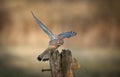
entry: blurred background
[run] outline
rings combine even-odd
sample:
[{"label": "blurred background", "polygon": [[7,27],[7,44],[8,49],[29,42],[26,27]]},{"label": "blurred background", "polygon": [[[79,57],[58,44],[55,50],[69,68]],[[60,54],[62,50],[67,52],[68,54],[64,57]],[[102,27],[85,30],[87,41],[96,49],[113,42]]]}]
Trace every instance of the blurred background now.
[{"label": "blurred background", "polygon": [[71,31],[71,30],[77,32],[77,36],[74,37],[69,39],[65,39],[65,41],[64,45],[59,48],[59,52],[62,49],[67,49],[71,50],[73,55],[72,56],[79,60],[80,65],[81,63],[81,68],[75,71],[74,72],[76,77],[119,77],[120,75],[120,1],[118,0],[0,0],[0,77],[51,77],[51,76],[50,72],[46,72],[42,73],[41,70],[43,68],[49,68],[49,62],[40,62],[37,60],[37,56],[47,48],[49,40],[48,36],[41,30],[34,20],[31,14],[31,11],[50,29],[53,33],[58,34],[62,32]]}]

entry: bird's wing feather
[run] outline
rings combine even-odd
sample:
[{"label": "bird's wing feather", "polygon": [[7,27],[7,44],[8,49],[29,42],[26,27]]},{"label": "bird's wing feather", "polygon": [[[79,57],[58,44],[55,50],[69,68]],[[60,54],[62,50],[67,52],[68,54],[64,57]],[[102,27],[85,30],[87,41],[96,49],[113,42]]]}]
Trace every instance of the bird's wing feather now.
[{"label": "bird's wing feather", "polygon": [[58,37],[62,39],[67,38],[69,38],[75,36],[77,33],[70,31],[71,32],[66,32],[59,34],[58,33]]},{"label": "bird's wing feather", "polygon": [[36,22],[44,32],[48,35],[51,40],[55,39],[55,38],[54,34],[42,23],[32,12],[33,18],[34,18]]}]

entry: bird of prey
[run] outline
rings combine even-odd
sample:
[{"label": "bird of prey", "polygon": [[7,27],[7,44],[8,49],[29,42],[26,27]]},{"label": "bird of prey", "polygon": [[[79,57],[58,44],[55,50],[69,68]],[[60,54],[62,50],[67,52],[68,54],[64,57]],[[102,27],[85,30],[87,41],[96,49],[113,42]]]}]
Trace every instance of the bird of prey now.
[{"label": "bird of prey", "polygon": [[62,45],[63,45],[64,41],[62,40],[65,38],[69,38],[74,36],[78,33],[76,33],[72,31],[68,32],[64,32],[57,35],[55,35],[42,23],[32,12],[33,18],[34,18],[36,22],[43,31],[48,35],[50,39],[48,47],[43,53],[38,56],[38,60],[40,61],[44,61],[49,60],[50,55],[50,51],[53,50],[55,50]]}]

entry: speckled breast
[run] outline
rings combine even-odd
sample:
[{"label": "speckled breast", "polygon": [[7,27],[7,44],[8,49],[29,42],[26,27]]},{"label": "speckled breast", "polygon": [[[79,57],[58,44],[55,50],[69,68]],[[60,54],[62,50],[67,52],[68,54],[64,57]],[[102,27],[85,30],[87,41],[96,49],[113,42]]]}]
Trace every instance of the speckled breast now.
[{"label": "speckled breast", "polygon": [[63,43],[63,40],[59,39],[53,39],[55,40],[51,40],[49,43],[49,45],[59,45],[57,46],[63,45],[64,41]]}]

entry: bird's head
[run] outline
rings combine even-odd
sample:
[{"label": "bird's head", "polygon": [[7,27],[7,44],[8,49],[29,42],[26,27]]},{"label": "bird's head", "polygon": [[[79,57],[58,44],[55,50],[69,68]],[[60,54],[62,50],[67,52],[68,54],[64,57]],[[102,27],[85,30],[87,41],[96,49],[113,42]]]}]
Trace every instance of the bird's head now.
[{"label": "bird's head", "polygon": [[70,32],[74,35],[73,36],[77,35],[77,33],[72,31]]}]

